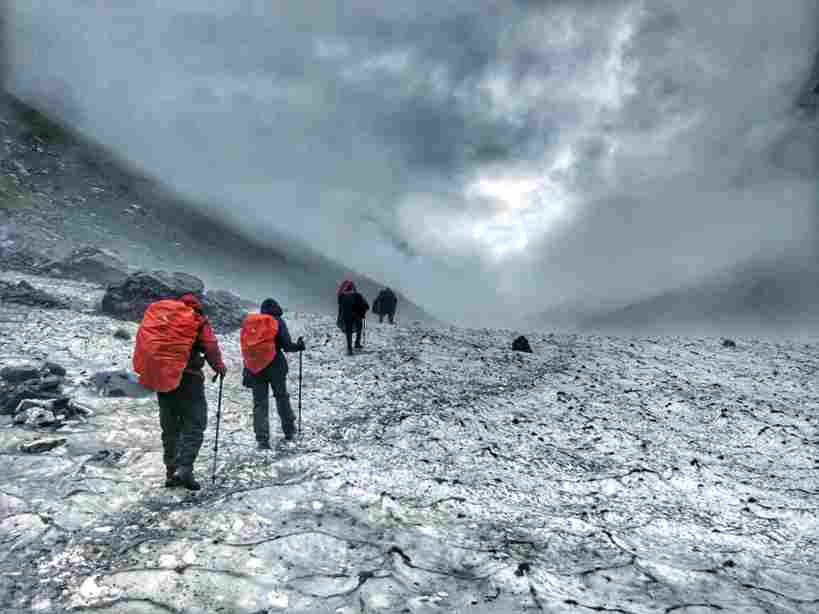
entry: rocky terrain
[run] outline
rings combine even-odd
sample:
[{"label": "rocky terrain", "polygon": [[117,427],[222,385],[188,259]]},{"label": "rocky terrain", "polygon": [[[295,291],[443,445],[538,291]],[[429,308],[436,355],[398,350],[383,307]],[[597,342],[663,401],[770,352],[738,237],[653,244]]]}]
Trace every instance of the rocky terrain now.
[{"label": "rocky terrain", "polygon": [[[105,288],[86,282],[3,272],[0,282],[16,285],[22,280],[61,302],[62,310],[5,302],[0,307],[0,368],[29,363],[42,380],[46,362],[64,367],[59,392],[85,411],[56,422],[14,422],[14,415],[0,415],[0,609],[4,612],[335,612],[432,612],[809,613],[819,611],[819,447],[818,345],[737,338],[732,345],[717,338],[627,338],[527,333],[534,354],[511,351],[516,331],[444,329],[369,323],[364,351],[344,358],[343,342],[330,316],[286,312],[292,334],[304,336],[301,440],[295,450],[255,451],[248,391],[241,387],[237,332],[219,336],[231,371],[224,383],[220,440],[215,482],[211,482],[218,388],[209,382],[210,423],[195,471],[207,485],[197,494],[165,488],[155,399],[101,396],[94,374],[129,367],[136,323],[111,319],[97,311]],[[291,357],[290,387],[297,407],[299,360]]]}]

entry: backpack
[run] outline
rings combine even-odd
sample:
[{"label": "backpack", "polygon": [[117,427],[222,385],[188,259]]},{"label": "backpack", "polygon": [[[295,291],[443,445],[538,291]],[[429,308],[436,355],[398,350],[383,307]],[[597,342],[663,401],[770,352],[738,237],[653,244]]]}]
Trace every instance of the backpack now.
[{"label": "backpack", "polygon": [[253,374],[257,374],[266,368],[274,359],[276,352],[275,338],[278,332],[278,321],[272,316],[265,314],[254,314],[247,315],[243,323],[240,334],[240,345],[245,367]]},{"label": "backpack", "polygon": [[137,332],[132,363],[134,371],[138,374],[140,385],[157,392],[167,392],[175,389],[179,386],[184,371],[190,359],[191,352],[205,319],[191,307],[180,301],[168,299],[152,303],[147,309]]}]

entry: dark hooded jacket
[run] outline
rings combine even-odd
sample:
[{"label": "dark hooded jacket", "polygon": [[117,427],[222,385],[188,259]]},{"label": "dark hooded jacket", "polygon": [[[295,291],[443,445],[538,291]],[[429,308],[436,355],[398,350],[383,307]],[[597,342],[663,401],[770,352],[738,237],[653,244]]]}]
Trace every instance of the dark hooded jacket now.
[{"label": "dark hooded jacket", "polygon": [[288,364],[284,352],[291,352],[298,351],[303,348],[297,343],[293,342],[286,324],[282,317],[283,311],[278,303],[272,299],[266,299],[261,306],[260,312],[274,317],[278,324],[278,331],[275,339],[276,351],[274,358],[268,366],[257,374],[252,373],[247,368],[243,368],[243,386],[250,387],[259,380],[271,381],[275,378],[285,378],[289,370]]}]

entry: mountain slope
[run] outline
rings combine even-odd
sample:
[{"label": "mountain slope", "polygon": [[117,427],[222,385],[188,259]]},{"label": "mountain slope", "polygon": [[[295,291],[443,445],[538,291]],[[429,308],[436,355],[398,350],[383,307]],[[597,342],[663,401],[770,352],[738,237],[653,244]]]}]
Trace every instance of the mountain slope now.
[{"label": "mountain slope", "polygon": [[[18,100],[0,100],[0,228],[4,228],[6,248],[26,248],[51,257],[64,256],[73,245],[88,244],[113,250],[135,268],[182,270],[202,278],[208,287],[226,288],[255,301],[273,294],[286,308],[332,313],[336,310],[335,289],[342,278],[353,278],[361,290],[371,301],[382,285],[375,280],[359,275],[301,245],[281,236],[274,246],[257,244],[201,214],[194,204],[169,193],[149,178],[127,167],[106,151],[68,131]],[[399,304],[399,318],[435,322],[433,317],[402,295]]]}]

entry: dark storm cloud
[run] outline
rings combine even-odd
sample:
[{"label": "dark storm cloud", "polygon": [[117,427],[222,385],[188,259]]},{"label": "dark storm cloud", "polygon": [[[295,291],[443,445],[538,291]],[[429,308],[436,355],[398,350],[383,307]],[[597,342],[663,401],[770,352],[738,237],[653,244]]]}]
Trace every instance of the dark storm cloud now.
[{"label": "dark storm cloud", "polygon": [[76,125],[179,189],[199,197],[228,222],[259,239],[274,230],[298,237],[347,265],[389,281],[444,317],[497,320],[521,304],[535,312],[562,301],[630,300],[704,275],[765,251],[773,253],[805,237],[816,202],[815,144],[794,109],[816,51],[817,6],[808,0],[779,4],[762,1],[720,3],[705,9],[683,1],[610,1],[385,3],[368,0],[345,2],[173,2],[114,3],[75,0],[58,3],[18,0],[8,13],[14,24],[14,85],[20,93],[60,106]]}]

